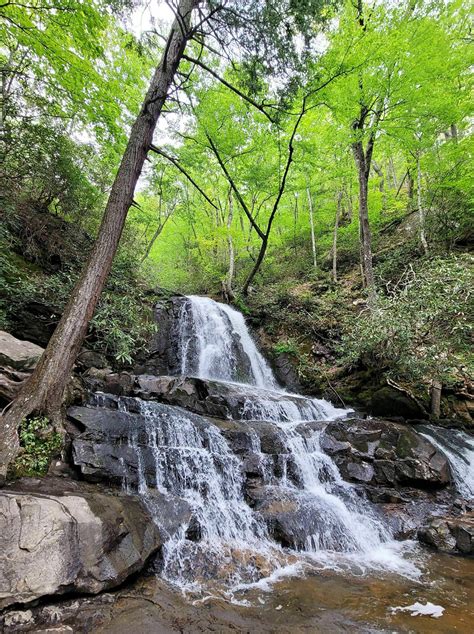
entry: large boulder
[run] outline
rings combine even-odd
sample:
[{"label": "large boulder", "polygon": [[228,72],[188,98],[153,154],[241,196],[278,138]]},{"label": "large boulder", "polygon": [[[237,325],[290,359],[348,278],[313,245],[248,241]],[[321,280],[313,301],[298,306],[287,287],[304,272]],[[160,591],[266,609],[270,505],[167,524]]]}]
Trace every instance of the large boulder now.
[{"label": "large boulder", "polygon": [[137,374],[145,373],[158,375],[165,374],[178,374],[180,371],[180,365],[179,352],[177,344],[179,339],[177,330],[179,322],[179,315],[186,298],[179,296],[172,296],[174,297],[160,299],[155,306],[154,319],[157,325],[157,330],[148,346],[147,352],[138,359],[135,369]]},{"label": "large boulder", "polygon": [[22,371],[33,369],[44,350],[42,347],[28,341],[23,341],[16,338],[10,334],[4,331],[0,331],[0,364]]},{"label": "large boulder", "polygon": [[16,603],[27,603],[44,596],[74,592],[96,593],[121,584],[128,576],[142,568],[150,556],[161,547],[164,537],[138,498],[121,494],[107,494],[86,483],[66,482],[61,479],[22,480],[0,491],[0,551],[3,555],[0,570],[0,609]]},{"label": "large boulder", "polygon": [[443,454],[432,444],[409,427],[388,421],[365,419],[352,419],[344,421],[335,421],[328,424],[322,436],[322,447],[335,461],[345,479],[367,485],[380,485],[393,487],[408,486],[430,489],[442,488],[451,482],[451,476],[449,463]]}]

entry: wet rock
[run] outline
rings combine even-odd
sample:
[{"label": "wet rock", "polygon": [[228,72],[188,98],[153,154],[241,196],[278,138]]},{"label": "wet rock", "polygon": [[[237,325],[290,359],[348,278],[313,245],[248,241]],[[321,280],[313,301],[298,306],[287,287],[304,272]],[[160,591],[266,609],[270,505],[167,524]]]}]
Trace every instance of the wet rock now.
[{"label": "wet rock", "polygon": [[[102,395],[101,402],[108,407],[73,407],[68,410],[69,419],[81,427],[84,431],[72,440],[72,453],[74,464],[79,467],[84,478],[93,482],[109,482],[121,485],[124,481],[133,486],[137,486],[139,479],[139,457],[135,445],[140,447],[140,456],[143,474],[149,485],[156,486],[156,457],[148,435],[146,417],[139,412],[140,405],[135,399],[119,398],[112,395]],[[154,412],[166,423],[173,417],[179,416],[181,412],[164,404],[153,404]],[[191,414],[186,414],[198,428],[204,431],[211,423],[202,417]],[[174,446],[162,450],[168,459],[173,460]],[[120,403],[126,404],[129,411],[120,411],[111,407],[118,407]]]},{"label": "wet rock", "polygon": [[418,539],[423,543],[437,550],[453,554],[474,555],[474,512],[471,511],[457,516],[447,515],[447,516],[431,518],[427,524],[418,531]]},{"label": "wet rock", "polygon": [[30,370],[34,368],[39,358],[45,349],[29,341],[23,341],[16,338],[10,334],[4,331],[0,331],[0,363],[20,371]]},{"label": "wet rock", "polygon": [[18,338],[30,341],[45,348],[59,321],[61,315],[57,308],[43,302],[32,300],[22,305],[21,310],[17,311],[14,318],[11,331],[14,336]]},{"label": "wet rock", "polygon": [[312,495],[300,490],[275,486],[261,486],[249,491],[250,504],[266,521],[271,537],[283,546],[298,550],[303,550],[313,545],[318,548],[338,549],[336,544],[340,544],[344,537],[334,523],[332,531],[328,522],[330,512],[329,507],[325,507],[321,500],[315,499]]},{"label": "wet rock", "polygon": [[424,419],[428,417],[427,413],[416,401],[405,394],[389,386],[384,386],[372,395],[370,407],[371,413],[376,416],[398,416],[407,419]]},{"label": "wet rock", "polygon": [[2,555],[2,566],[0,570],[0,609],[16,603],[27,603],[40,597],[71,592],[97,593],[120,584],[131,574],[141,569],[147,560],[163,544],[163,537],[138,498],[121,495],[108,495],[85,483],[43,478],[39,480],[26,479],[0,491],[0,551]]},{"label": "wet rock", "polygon": [[284,352],[275,356],[273,360],[273,368],[276,376],[280,383],[289,389],[294,392],[302,392],[302,387],[295,369],[296,364],[291,354]]},{"label": "wet rock", "polygon": [[221,419],[260,420],[274,420],[274,416],[281,420],[300,420],[306,417],[322,418],[322,412],[317,411],[317,406],[311,401],[301,396],[262,389],[253,386],[189,377],[158,376],[143,375],[137,377],[137,386],[134,393],[144,399],[154,399],[173,405],[177,405],[202,415]]},{"label": "wet rock", "polygon": [[107,373],[104,379],[104,391],[105,391],[111,394],[120,395],[130,395],[133,389],[135,378],[133,375],[127,372],[123,372],[119,373]]},{"label": "wet rock", "polygon": [[410,428],[393,422],[379,420],[359,419],[353,419],[345,421],[337,421],[329,423],[322,436],[322,447],[335,461],[345,479],[365,484],[395,487],[406,486],[425,488],[440,488],[450,483],[451,475],[448,461],[430,442]]},{"label": "wet rock", "polygon": [[77,358],[76,363],[81,367],[85,369],[95,368],[102,369],[108,367],[108,362],[105,356],[102,354],[92,350],[88,350],[84,349],[80,353]]},{"label": "wet rock", "polygon": [[157,325],[157,331],[149,345],[147,353],[139,359],[134,370],[137,374],[163,375],[180,373],[180,360],[178,356],[178,351],[176,343],[178,340],[177,334],[178,318],[185,297],[176,296],[168,299],[162,299],[155,304],[154,318]]}]

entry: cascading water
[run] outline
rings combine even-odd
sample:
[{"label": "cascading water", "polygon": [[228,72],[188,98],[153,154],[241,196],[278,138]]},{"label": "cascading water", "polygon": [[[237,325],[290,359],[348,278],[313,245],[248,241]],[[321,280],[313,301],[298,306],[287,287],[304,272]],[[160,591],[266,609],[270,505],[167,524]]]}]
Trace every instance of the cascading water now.
[{"label": "cascading water", "polygon": [[[181,374],[206,379],[241,382],[265,388],[277,388],[277,383],[270,368],[258,350],[251,337],[242,314],[227,305],[220,304],[207,297],[189,296],[183,304],[179,320],[179,354],[181,361]],[[242,381],[243,376],[246,380]]]},{"label": "cascading water", "polygon": [[459,430],[446,429],[429,425],[419,425],[419,432],[424,436],[444,454],[449,461],[455,486],[458,492],[463,496],[469,499],[474,497],[474,438],[466,433]]},{"label": "cascading water", "polygon": [[[297,519],[293,543],[285,550],[270,538],[264,517],[249,505],[245,494],[242,460],[231,449],[219,427],[206,419],[199,419],[178,408],[132,399],[146,422],[146,442],[141,441],[136,433],[129,438],[130,447],[137,453],[138,489],[153,513],[152,487],[185,500],[192,511],[192,521],[168,542],[164,549],[164,576],[187,589],[197,588],[203,577],[213,576],[229,588],[256,583],[264,576],[327,556],[353,558],[386,569],[397,569],[405,573],[413,573],[415,569],[395,552],[390,530],[365,497],[351,485],[343,481],[335,464],[321,449],[319,439],[324,424],[300,430],[301,421],[326,421],[345,415],[347,411],[335,409],[329,402],[291,395],[279,388],[270,368],[254,344],[241,314],[210,299],[191,296],[184,301],[180,312],[178,328],[182,373],[228,384],[236,399],[243,398],[238,418],[251,438],[251,451],[257,460],[270,496],[275,489],[294,506]],[[284,449],[277,469],[268,454],[264,456],[260,450],[259,426],[270,425]],[[154,474],[145,473],[151,450]]]}]

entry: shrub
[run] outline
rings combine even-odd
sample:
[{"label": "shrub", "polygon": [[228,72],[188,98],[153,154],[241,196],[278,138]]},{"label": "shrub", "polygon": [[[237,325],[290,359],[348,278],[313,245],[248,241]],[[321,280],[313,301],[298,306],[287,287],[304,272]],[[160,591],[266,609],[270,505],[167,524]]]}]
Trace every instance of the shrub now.
[{"label": "shrub", "polygon": [[367,310],[345,324],[344,334],[340,348],[344,361],[353,364],[360,361],[368,367],[387,371],[389,375],[410,379],[437,378],[446,383],[455,382],[461,373],[470,373],[473,359],[471,349],[473,294],[474,283],[473,258],[468,255],[426,260],[415,270],[409,265],[391,295],[378,297],[376,306],[371,311]]},{"label": "shrub", "polygon": [[61,435],[53,430],[50,421],[45,417],[37,416],[22,420],[19,429],[19,433],[21,452],[14,462],[13,469],[13,474],[17,476],[30,476],[45,475],[47,471],[52,458],[59,454],[62,444],[62,439]]}]

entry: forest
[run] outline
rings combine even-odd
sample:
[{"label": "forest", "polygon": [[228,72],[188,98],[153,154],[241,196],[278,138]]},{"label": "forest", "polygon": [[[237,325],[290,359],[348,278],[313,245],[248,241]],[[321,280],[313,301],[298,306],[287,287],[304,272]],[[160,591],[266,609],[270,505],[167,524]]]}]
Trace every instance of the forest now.
[{"label": "forest", "polygon": [[[429,442],[439,457],[438,430],[453,430],[449,441],[462,436],[462,476],[451,462],[444,467],[420,466],[402,476],[360,476],[367,463],[344,466],[339,453],[334,460],[344,479],[372,487],[367,495],[373,503],[412,502],[461,478],[462,513],[469,514],[469,547],[456,544],[449,551],[474,552],[472,507],[474,442],[473,261],[472,6],[463,0],[175,0],[148,2],[140,0],[7,0],[0,3],[1,118],[0,139],[0,486],[36,486],[54,496],[59,485],[13,485],[41,476],[120,485],[130,494],[128,481],[157,512],[144,491],[170,489],[140,473],[142,457],[127,476],[103,475],[96,456],[82,457],[84,436],[98,434],[98,423],[82,423],[76,410],[98,407],[149,418],[126,400],[155,401],[221,420],[246,418],[281,423],[335,419],[331,445],[321,447],[332,457],[337,443],[353,442],[339,427],[333,409],[355,412],[364,444],[372,432],[363,421],[382,416],[380,452],[402,447],[383,425],[405,426],[414,460],[428,450],[412,443]],[[283,548],[359,552],[360,543],[317,544],[320,528],[300,540],[272,514],[268,529]],[[0,576],[0,609],[59,591],[13,592],[10,572]],[[215,526],[194,504],[184,544],[205,541],[203,525]],[[249,387],[289,390],[233,412],[242,395],[234,384],[249,386],[248,399],[257,398]],[[255,495],[245,460],[246,504],[265,515],[275,499]],[[83,578],[57,584],[93,594],[114,585]],[[161,448],[182,443],[144,427],[158,466]],[[245,542],[261,536],[250,520],[234,529]],[[195,631],[197,616],[186,603],[181,631]],[[272,631],[241,615],[236,631]],[[343,622],[313,622],[310,631],[342,631]],[[302,459],[293,436],[281,429],[292,461]],[[246,516],[226,488],[227,513]],[[164,557],[164,579],[176,579],[175,562]],[[179,375],[192,381],[185,396],[173,381]],[[469,632],[462,609],[450,623]],[[37,631],[21,621],[8,627],[4,631]],[[282,455],[279,449],[264,450],[263,432],[256,430],[263,454]],[[140,433],[127,441],[139,457]],[[390,630],[407,632],[401,614]],[[378,613],[371,615],[370,625],[388,625]],[[218,632],[233,629],[216,615]],[[279,402],[285,393],[277,416],[266,401]],[[218,426],[224,437],[244,432]],[[150,553],[144,559],[115,583],[143,567]],[[208,572],[221,554],[200,564]],[[241,569],[231,579],[250,582]],[[191,503],[175,482],[173,493]],[[351,514],[358,505],[347,492]],[[368,627],[351,614],[360,632]],[[187,466],[199,481],[199,466]],[[402,454],[382,458],[395,464]],[[228,544],[237,537],[218,534]],[[292,631],[305,631],[295,619]],[[129,459],[114,453],[117,464]],[[375,496],[373,487],[389,487]],[[335,523],[327,532],[339,534]]]}]

